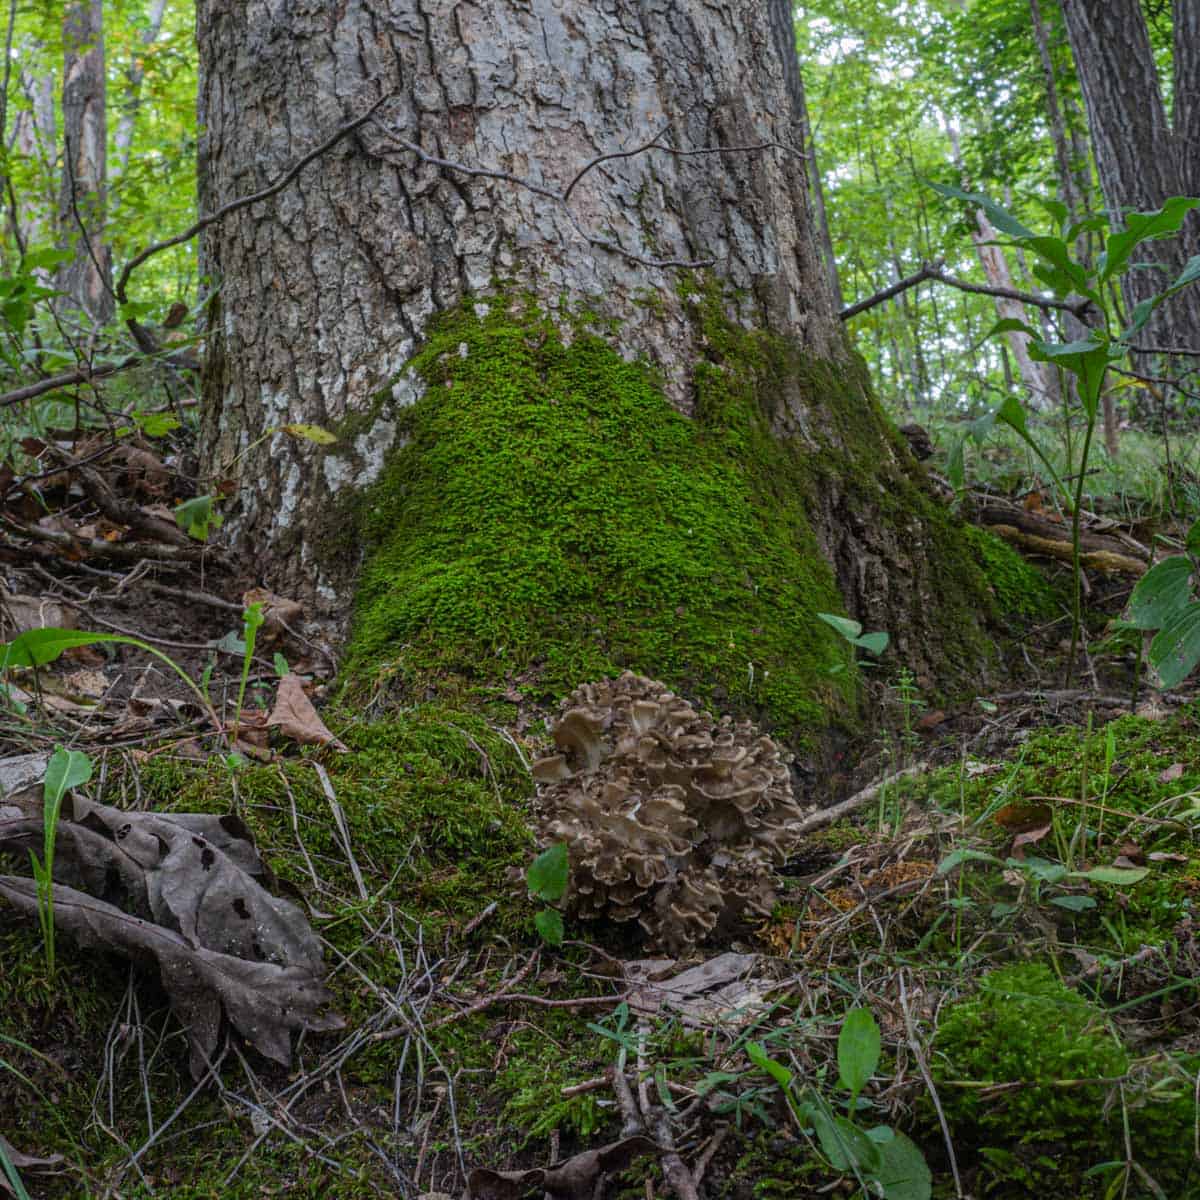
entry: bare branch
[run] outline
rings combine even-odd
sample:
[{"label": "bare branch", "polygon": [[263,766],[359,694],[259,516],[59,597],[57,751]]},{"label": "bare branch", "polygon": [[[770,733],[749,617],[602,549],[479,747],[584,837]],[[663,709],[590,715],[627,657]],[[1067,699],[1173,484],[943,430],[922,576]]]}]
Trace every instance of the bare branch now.
[{"label": "bare branch", "polygon": [[1045,309],[1067,311],[1081,319],[1092,306],[1091,300],[1073,301],[1050,298],[1007,288],[976,284],[946,273],[941,261],[923,264],[920,270],[873,295],[841,310],[840,318],[845,321],[927,280],[936,281],[966,292],[1012,299]]},{"label": "bare branch", "polygon": [[301,158],[274,183],[256,193],[230,201],[212,213],[201,218],[179,234],[146,247],[125,264],[115,288],[115,294],[121,303],[127,302],[126,289],[131,273],[153,255],[190,240],[206,228],[237,210],[270,198],[288,186],[306,166],[323,155],[344,138],[367,122],[389,97],[384,94],[366,112],[340,127],[324,141]]}]

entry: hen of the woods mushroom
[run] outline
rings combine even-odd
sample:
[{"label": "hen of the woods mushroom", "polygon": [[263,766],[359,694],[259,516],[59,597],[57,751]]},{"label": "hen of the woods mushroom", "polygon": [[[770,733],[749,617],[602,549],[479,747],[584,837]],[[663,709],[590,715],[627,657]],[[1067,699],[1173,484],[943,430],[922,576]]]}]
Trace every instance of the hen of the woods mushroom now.
[{"label": "hen of the woods mushroom", "polygon": [[808,811],[795,802],[786,752],[749,722],[699,712],[661,683],[627,672],[618,679],[582,685],[565,700],[553,733],[556,752],[535,761],[532,769],[537,788],[535,811],[541,845],[567,844],[570,862],[570,886],[563,905],[571,914],[587,919],[637,920],[652,941],[675,952],[701,942],[716,928],[746,913],[768,914],[773,903],[772,868],[784,862],[799,842],[798,824]]}]

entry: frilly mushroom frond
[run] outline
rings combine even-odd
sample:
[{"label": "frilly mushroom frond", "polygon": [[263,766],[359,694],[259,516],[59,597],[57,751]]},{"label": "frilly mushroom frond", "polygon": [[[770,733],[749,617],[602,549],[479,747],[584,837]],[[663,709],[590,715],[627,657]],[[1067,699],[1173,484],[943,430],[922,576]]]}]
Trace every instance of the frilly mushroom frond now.
[{"label": "frilly mushroom frond", "polygon": [[718,926],[748,911],[769,912],[773,897],[770,871],[793,852],[799,839],[794,830],[807,811],[795,803],[786,753],[752,724],[699,712],[661,683],[629,672],[616,679],[582,685],[564,701],[560,718],[553,729],[554,751],[533,763],[539,836],[544,845],[566,841],[571,859],[571,883],[565,904],[576,916],[638,922],[653,941],[677,952],[702,941]]}]

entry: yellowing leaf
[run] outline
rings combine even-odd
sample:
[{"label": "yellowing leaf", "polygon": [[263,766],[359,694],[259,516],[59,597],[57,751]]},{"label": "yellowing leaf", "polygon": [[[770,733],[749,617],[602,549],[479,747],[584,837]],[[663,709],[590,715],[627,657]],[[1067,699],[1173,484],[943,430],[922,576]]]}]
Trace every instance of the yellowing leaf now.
[{"label": "yellowing leaf", "polygon": [[337,437],[322,427],[316,425],[295,423],[281,426],[281,431],[293,437],[301,438],[322,445],[331,445],[337,442]]}]

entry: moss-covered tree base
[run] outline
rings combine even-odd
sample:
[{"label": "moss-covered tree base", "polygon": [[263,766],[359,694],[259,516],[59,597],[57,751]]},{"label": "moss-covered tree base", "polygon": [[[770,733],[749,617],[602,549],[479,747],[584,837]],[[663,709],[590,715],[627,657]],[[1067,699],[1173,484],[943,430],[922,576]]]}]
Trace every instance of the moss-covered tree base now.
[{"label": "moss-covered tree base", "polygon": [[[400,415],[406,439],[358,510],[367,556],[360,580],[346,674],[352,690],[367,688],[387,670],[422,694],[432,679],[557,699],[582,681],[630,668],[654,676],[720,710],[747,712],[799,745],[815,745],[829,725],[854,724],[856,679],[851,649],[817,614],[846,612],[821,519],[831,478],[858,504],[862,521],[895,520],[900,542],[916,527],[935,524],[939,558],[937,603],[961,626],[952,640],[964,662],[987,656],[977,626],[987,593],[966,544],[915,478],[899,487],[871,480],[888,440],[882,419],[848,366],[808,363],[785,342],[732,325],[710,291],[693,298],[711,356],[694,368],[694,413],[686,417],[671,407],[653,370],[626,359],[582,317],[553,320],[530,304],[504,297],[444,317],[409,368],[424,382],[423,397]],[[816,437],[782,432],[796,395],[820,391],[830,426]]]}]

